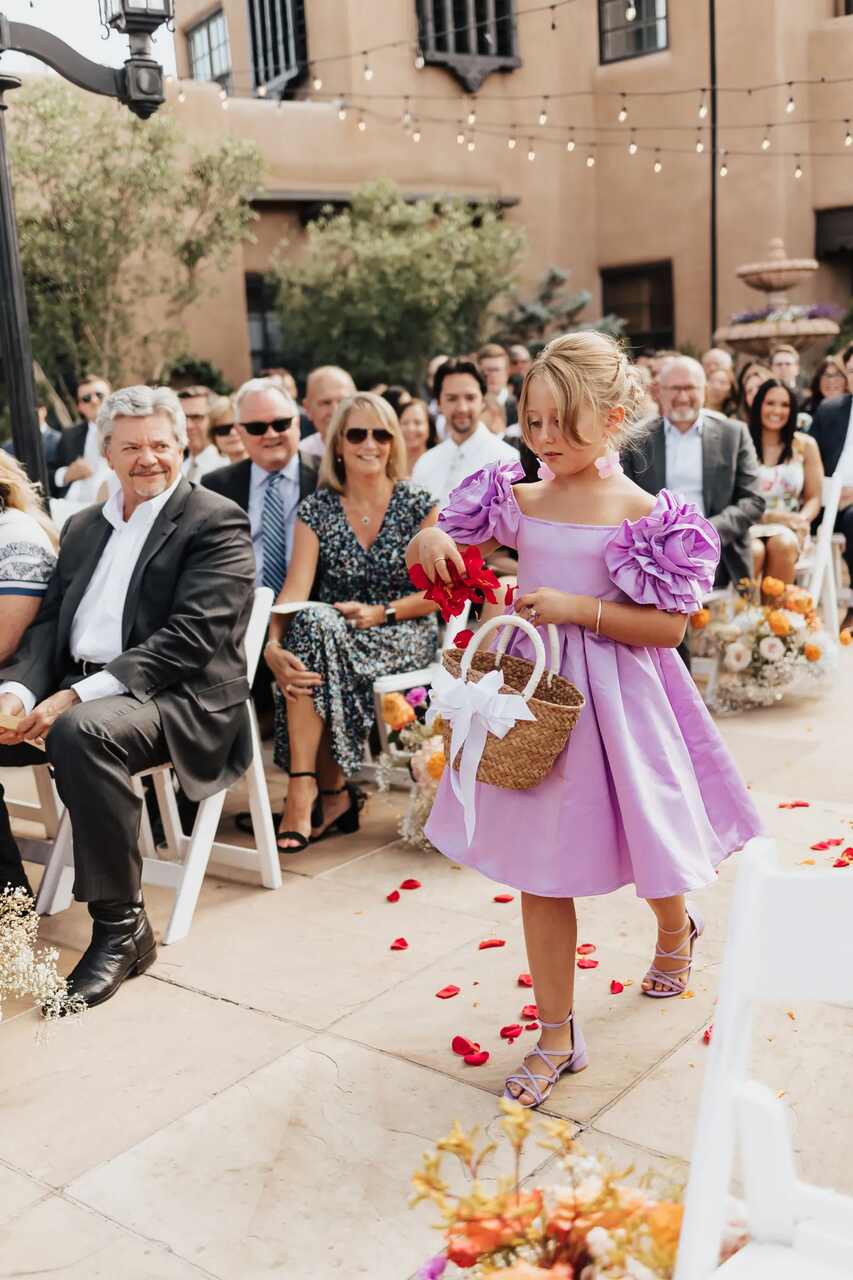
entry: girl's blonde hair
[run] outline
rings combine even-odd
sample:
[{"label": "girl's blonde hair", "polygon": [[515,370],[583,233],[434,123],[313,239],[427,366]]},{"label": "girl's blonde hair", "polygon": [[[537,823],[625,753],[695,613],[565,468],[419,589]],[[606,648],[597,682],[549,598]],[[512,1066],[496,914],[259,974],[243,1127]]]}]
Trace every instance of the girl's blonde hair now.
[{"label": "girl's blonde hair", "polygon": [[393,436],[386,471],[388,478],[395,482],[406,476],[407,464],[406,448],[397,417],[391,405],[382,397],[370,392],[357,392],[340,403],[330,424],[318,475],[318,486],[330,488],[339,493],[345,492],[346,480],[346,469],[340,454],[341,439],[348,424],[350,415],[357,409],[369,411],[378,421],[378,425],[388,430]]},{"label": "girl's blonde hair", "polygon": [[40,488],[31,482],[20,463],[13,457],[0,449],[0,514],[7,509],[21,511],[35,520],[46,532],[54,548],[58,547],[59,541],[57,530],[42,508],[40,497]]},{"label": "girl's blonde hair", "polygon": [[587,405],[596,416],[604,416],[619,405],[625,408],[625,418],[620,428],[609,435],[610,442],[616,450],[636,442],[646,434],[646,428],[637,420],[646,403],[646,390],[639,373],[617,341],[600,331],[590,330],[562,335],[552,340],[534,360],[525,377],[519,402],[519,416],[525,442],[533,449],[527,426],[527,404],[530,387],[535,380],[543,381],[553,396],[557,407],[560,429],[567,440],[580,448],[592,443],[581,436],[577,424],[580,411]]}]

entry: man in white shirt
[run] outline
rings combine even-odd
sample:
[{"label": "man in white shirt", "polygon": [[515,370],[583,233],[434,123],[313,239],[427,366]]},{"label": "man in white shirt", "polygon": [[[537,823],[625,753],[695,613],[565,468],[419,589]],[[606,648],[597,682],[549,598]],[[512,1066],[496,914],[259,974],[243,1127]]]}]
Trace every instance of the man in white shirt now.
[{"label": "man in white shirt", "polygon": [[199,484],[205,475],[226,465],[222,455],[209,438],[211,394],[208,388],[203,386],[193,386],[178,390],[178,396],[185,415],[187,427],[187,452],[181,468],[183,474],[190,483]]},{"label": "man in white shirt", "polygon": [[[154,937],[141,900],[141,863],[138,840],[142,801],[131,784],[134,773],[170,761],[185,794],[195,802],[224,789],[244,773],[251,759],[251,739],[244,706],[248,693],[244,641],[254,590],[254,565],[247,517],[233,503],[186,482],[180,471],[186,440],[185,417],[175,394],[167,388],[130,387],[106,398],[97,420],[102,449],[121,487],[103,507],[92,505],[69,519],[43,604],[10,663],[0,674],[0,713],[19,719],[15,729],[0,729],[0,768],[45,762],[32,744],[42,740],[73,830],[76,899],[87,902],[93,921],[92,940],[68,979],[69,990],[92,1006],[112,997],[125,979],[147,970],[156,955]],[[22,866],[0,790],[0,864]]]},{"label": "man in white shirt", "polygon": [[103,402],[110,393],[110,384],[99,375],[87,374],[82,377],[77,388],[77,407],[82,419],[78,423],[63,430],[53,459],[49,466],[49,479],[52,496],[73,503],[78,510],[98,499],[99,491],[109,473],[109,469],[101,451],[96,424],[97,415]]},{"label": "man in white shirt", "polygon": [[315,428],[315,432],[305,437],[300,444],[300,454],[304,462],[318,470],[325,446],[326,435],[339,404],[356,392],[355,382],[347,371],[337,366],[322,366],[311,371],[308,376],[303,404],[304,411]]},{"label": "man in white shirt", "polygon": [[447,438],[418,459],[412,473],[412,481],[425,487],[433,496],[440,508],[445,505],[451,492],[468,476],[492,463],[519,461],[518,451],[496,437],[481,420],[486,390],[485,380],[477,365],[470,361],[451,359],[440,366],[435,375],[435,390],[438,406],[447,423]]}]

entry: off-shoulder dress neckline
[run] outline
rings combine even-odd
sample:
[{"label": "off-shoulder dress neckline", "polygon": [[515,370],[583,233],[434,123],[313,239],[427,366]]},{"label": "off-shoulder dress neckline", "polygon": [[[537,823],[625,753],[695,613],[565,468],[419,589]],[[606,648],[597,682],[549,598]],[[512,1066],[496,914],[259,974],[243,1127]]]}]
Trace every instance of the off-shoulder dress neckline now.
[{"label": "off-shoulder dress neckline", "polygon": [[651,517],[655,512],[660,504],[663,491],[656,496],[655,504],[649,512],[634,520],[624,520],[614,524],[595,524],[549,520],[527,514],[522,509],[515,493],[515,484],[510,486],[511,495],[520,515],[524,519],[539,523],[560,527],[609,531],[622,528],[626,522],[630,525],[635,525]]}]

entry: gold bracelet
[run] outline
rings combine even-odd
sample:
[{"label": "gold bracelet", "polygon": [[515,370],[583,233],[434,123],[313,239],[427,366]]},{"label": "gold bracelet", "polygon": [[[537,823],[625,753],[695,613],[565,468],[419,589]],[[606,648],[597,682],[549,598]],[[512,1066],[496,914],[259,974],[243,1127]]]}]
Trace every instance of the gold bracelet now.
[{"label": "gold bracelet", "polygon": [[598,603],[597,614],[595,626],[595,634],[598,638],[600,631],[600,625],[602,617],[603,607],[603,601],[599,598]]}]

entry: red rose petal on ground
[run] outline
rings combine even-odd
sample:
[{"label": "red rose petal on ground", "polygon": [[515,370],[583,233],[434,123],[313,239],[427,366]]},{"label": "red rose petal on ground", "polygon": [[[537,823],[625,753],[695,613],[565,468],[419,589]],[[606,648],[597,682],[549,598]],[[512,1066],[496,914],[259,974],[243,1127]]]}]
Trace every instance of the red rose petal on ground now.
[{"label": "red rose petal on ground", "polygon": [[813,851],[826,851],[830,846],[828,841],[823,841],[814,844],[809,847]]},{"label": "red rose petal on ground", "polygon": [[535,1031],[539,1029],[539,1023],[535,1021],[530,1023],[525,1024],[525,1030],[530,1031]]},{"label": "red rose petal on ground", "polygon": [[460,988],[455,985],[449,985],[436,992],[436,997],[442,999],[449,999],[459,994]]},{"label": "red rose petal on ground", "polygon": [[532,976],[528,973],[523,973],[518,976],[517,982],[519,986],[529,988],[533,986]]},{"label": "red rose petal on ground", "polygon": [[394,890],[386,895],[386,900],[391,903],[396,902],[400,900],[400,894],[398,890]]},{"label": "red rose petal on ground", "polygon": [[851,862],[847,859],[843,857],[839,857],[832,863],[833,867],[840,868],[851,866]]},{"label": "red rose petal on ground", "polygon": [[497,903],[508,903],[514,901],[514,895],[510,894],[501,894],[494,897],[494,901]]},{"label": "red rose petal on ground", "polygon": [[786,802],[782,802],[777,806],[781,809],[787,809],[792,810],[794,809],[810,807],[810,802],[797,800],[796,801]]},{"label": "red rose petal on ground", "polygon": [[389,948],[394,951],[404,950],[408,948],[408,942],[403,936],[394,940]]},{"label": "red rose petal on ground", "polygon": [[454,646],[463,650],[467,648],[473,637],[473,630],[469,629],[465,629],[457,633],[454,639]]},{"label": "red rose petal on ground", "polygon": [[581,969],[592,969],[599,966],[599,961],[591,959],[587,957],[580,957],[577,962],[577,967]]},{"label": "red rose petal on ground", "polygon": [[527,1004],[522,1008],[520,1017],[524,1020],[534,1020],[538,1018],[538,1008],[536,1004]]},{"label": "red rose petal on ground", "polygon": [[511,1024],[500,1028],[500,1034],[501,1038],[511,1041],[515,1039],[522,1034],[522,1027],[517,1024]]},{"label": "red rose petal on ground", "polygon": [[587,944],[582,944],[577,947],[577,954],[582,956],[594,953],[597,949],[595,944],[585,943]]},{"label": "red rose petal on ground", "polygon": [[488,1062],[490,1055],[488,1051],[480,1051],[465,1055],[463,1061],[470,1066],[480,1066]]},{"label": "red rose petal on ground", "polygon": [[458,1035],[453,1038],[451,1045],[452,1051],[460,1056],[462,1056],[480,1051],[480,1045],[461,1035]]},{"label": "red rose petal on ground", "polygon": [[482,950],[485,949],[489,949],[497,947],[503,947],[505,945],[505,940],[494,938],[486,939],[480,942],[478,949]]},{"label": "red rose petal on ground", "polygon": [[703,1043],[706,1045],[710,1044],[712,1038],[713,1028],[713,1024],[709,1025],[703,1033],[702,1038]]},{"label": "red rose petal on ground", "polygon": [[422,887],[421,882],[415,879],[405,879],[400,885],[400,889],[405,890],[415,890]]},{"label": "red rose petal on ground", "polygon": [[624,984],[615,979],[611,981],[610,987],[610,991],[612,995],[621,994],[624,990]]}]

